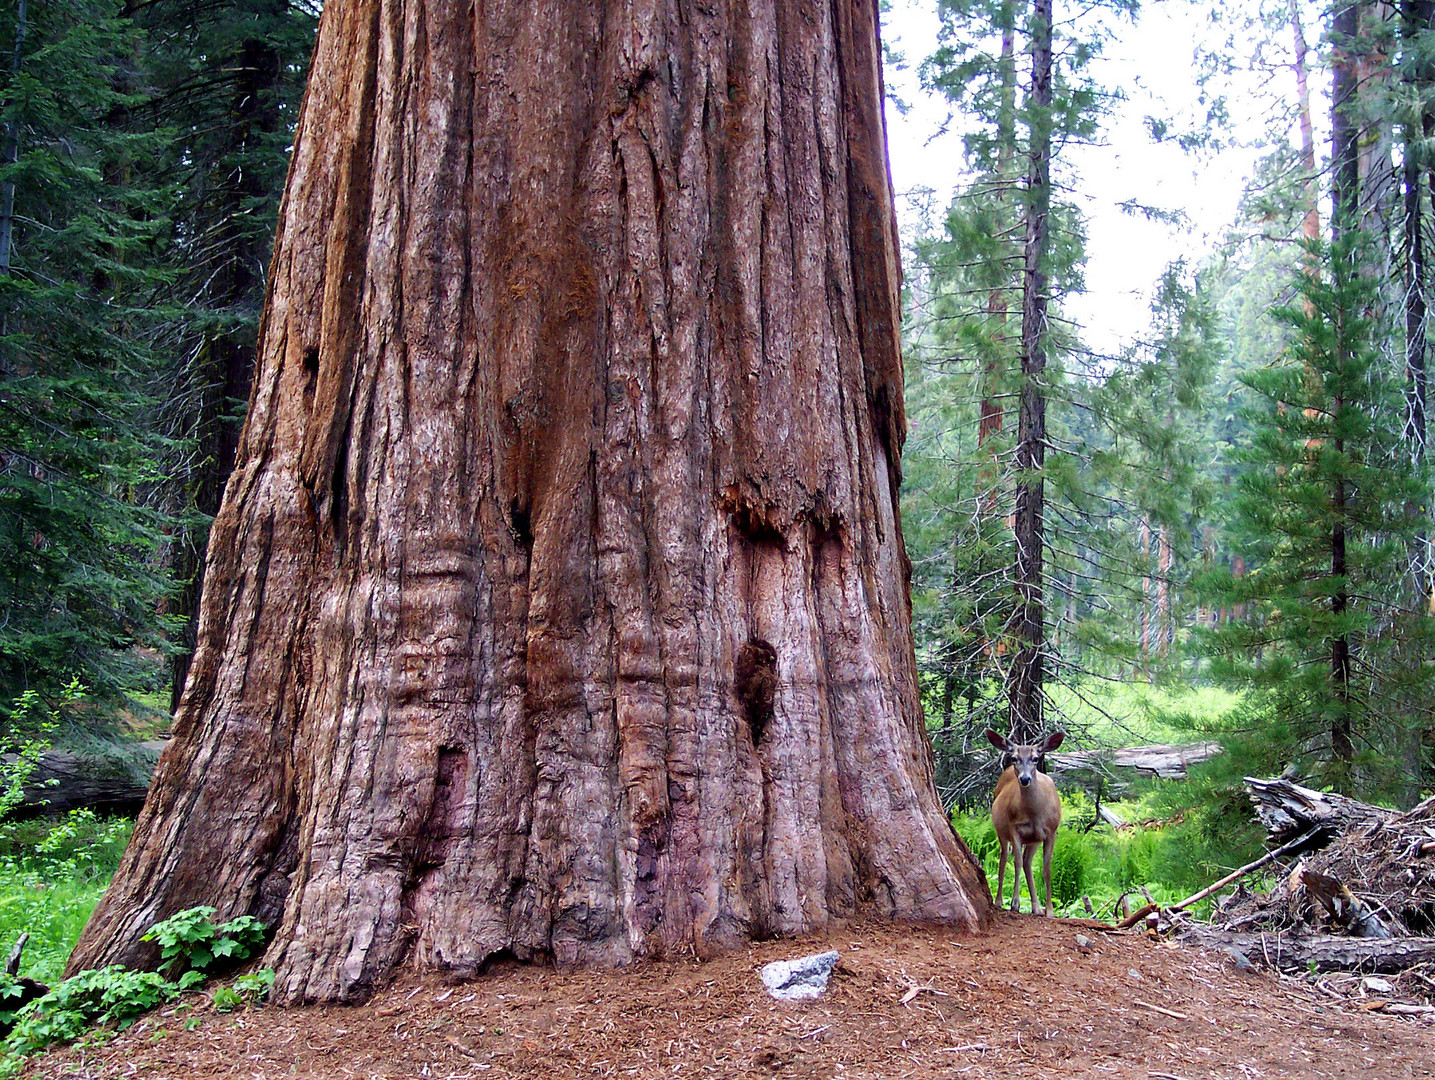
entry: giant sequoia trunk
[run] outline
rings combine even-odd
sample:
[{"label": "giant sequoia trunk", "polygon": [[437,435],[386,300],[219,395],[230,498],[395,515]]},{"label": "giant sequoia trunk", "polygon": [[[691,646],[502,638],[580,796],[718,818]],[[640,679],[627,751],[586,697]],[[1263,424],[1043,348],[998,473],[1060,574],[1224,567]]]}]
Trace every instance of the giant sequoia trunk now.
[{"label": "giant sequoia trunk", "polygon": [[139,937],[154,920],[197,903],[257,915],[275,930],[267,955],[280,1001],[351,999],[402,969],[473,974],[498,953],[584,965],[726,948],[750,937],[808,930],[857,912],[983,925],[988,889],[936,800],[917,690],[897,492],[904,425],[898,343],[897,246],[885,158],[875,0],[733,6],[674,1],[472,5],[454,0],[331,0],[326,6],[280,224],[248,420],[209,551],[199,645],[156,783],[119,872],[71,958],[70,969],[147,959]]}]

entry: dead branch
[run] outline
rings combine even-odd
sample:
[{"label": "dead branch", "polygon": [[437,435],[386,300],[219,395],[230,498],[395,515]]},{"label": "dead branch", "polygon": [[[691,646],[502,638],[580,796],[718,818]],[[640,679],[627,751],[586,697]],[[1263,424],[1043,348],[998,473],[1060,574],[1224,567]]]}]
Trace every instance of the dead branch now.
[{"label": "dead branch", "polygon": [[1170,911],[1179,911],[1184,909],[1242,877],[1286,854],[1292,853],[1312,839],[1312,831],[1302,835],[1240,868],[1169,908]]}]

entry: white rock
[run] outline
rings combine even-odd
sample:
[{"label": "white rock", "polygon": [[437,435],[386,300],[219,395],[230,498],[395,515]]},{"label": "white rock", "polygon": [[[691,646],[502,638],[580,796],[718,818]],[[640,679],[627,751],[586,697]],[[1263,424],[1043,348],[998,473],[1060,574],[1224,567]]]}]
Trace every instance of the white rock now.
[{"label": "white rock", "polygon": [[836,950],[791,960],[770,962],[760,970],[761,980],[771,996],[780,1000],[794,1000],[816,998],[825,991],[831,972],[840,959],[840,954]]}]

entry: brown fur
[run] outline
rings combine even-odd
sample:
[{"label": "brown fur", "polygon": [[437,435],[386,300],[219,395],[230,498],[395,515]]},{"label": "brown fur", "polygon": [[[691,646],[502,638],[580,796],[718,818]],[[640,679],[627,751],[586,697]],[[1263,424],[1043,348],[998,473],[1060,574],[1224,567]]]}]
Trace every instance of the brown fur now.
[{"label": "brown fur", "polygon": [[[1001,846],[997,900],[1001,904],[1006,866],[1009,852],[1014,860],[1012,910],[1019,911],[1020,881],[1024,872],[1032,908],[1036,911],[1036,899],[1032,871],[1032,861],[1038,843],[1042,845],[1045,888],[1045,914],[1052,916],[1050,866],[1056,832],[1061,820],[1061,803],[1054,781],[1038,769],[1046,752],[1056,748],[1065,736],[1062,732],[1053,733],[1041,744],[1026,746],[1014,745],[994,732],[988,731],[987,736],[1013,763],[1003,771],[998,781],[991,812],[992,822]],[[1023,787],[1018,778],[1018,763],[1031,768],[1030,784]]]}]

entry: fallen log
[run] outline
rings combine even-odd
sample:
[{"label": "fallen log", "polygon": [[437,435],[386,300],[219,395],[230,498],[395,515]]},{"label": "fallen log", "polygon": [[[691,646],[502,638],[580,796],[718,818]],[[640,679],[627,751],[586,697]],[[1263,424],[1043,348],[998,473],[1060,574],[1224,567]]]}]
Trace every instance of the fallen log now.
[{"label": "fallen log", "polygon": [[1299,835],[1315,831],[1306,850],[1322,848],[1344,830],[1363,825],[1382,823],[1397,812],[1333,793],[1316,791],[1283,778],[1244,777],[1244,781],[1258,817],[1267,830],[1269,844],[1284,844]]},{"label": "fallen log", "polygon": [[[165,743],[156,741],[127,745],[121,754],[91,754],[53,748],[43,754],[23,787],[24,799],[15,812],[18,816],[65,813],[73,809],[86,808],[107,814],[135,815],[139,812],[147,794],[151,775]],[[4,755],[3,761],[12,762],[16,755]]]},{"label": "fallen log", "polygon": [[1050,770],[1056,772],[1092,769],[1105,765],[1136,770],[1164,779],[1186,779],[1189,764],[1209,759],[1220,753],[1222,748],[1218,741],[1186,744],[1158,744],[1121,748],[1110,751],[1076,751],[1064,754],[1050,753],[1046,758]]},{"label": "fallen log", "polygon": [[1301,836],[1241,867],[1167,909],[1173,912],[1184,909],[1242,877],[1282,856],[1290,854],[1304,845],[1308,837]]},{"label": "fallen log", "polygon": [[1127,914],[1121,921],[1116,924],[1116,929],[1128,929],[1134,926],[1151,914],[1158,912],[1158,906],[1153,902],[1149,902],[1140,908]]},{"label": "fallen log", "polygon": [[1253,963],[1288,972],[1339,971],[1392,974],[1435,960],[1435,937],[1413,937],[1383,939],[1317,935],[1294,935],[1275,932],[1230,932],[1195,923],[1188,923],[1179,934],[1180,940],[1213,948],[1238,950]]}]

